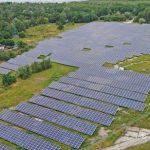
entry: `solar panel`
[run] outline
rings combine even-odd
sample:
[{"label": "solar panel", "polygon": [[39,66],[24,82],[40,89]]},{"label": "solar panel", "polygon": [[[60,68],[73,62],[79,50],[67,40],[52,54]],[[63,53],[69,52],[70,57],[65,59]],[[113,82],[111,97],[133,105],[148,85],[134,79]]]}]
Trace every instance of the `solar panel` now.
[{"label": "solar panel", "polygon": [[[119,106],[131,108],[136,110],[143,111],[145,107],[144,103],[140,102],[141,101],[136,101],[125,98],[119,97],[116,96],[103,93],[99,93],[99,92],[86,89],[78,87],[75,87],[71,85],[70,86],[68,85],[56,82],[53,82],[53,84],[49,85],[49,88],[60,90],[67,92],[68,92],[79,95],[95,99],[99,100],[103,100],[103,101],[118,105]],[[49,92],[49,89],[47,89],[42,93],[46,92]]]},{"label": "solar panel", "polygon": [[120,89],[113,87],[112,87],[105,85],[101,85],[96,83],[92,83],[84,80],[79,80],[74,78],[70,78],[66,77],[67,78],[63,78],[58,82],[62,82],[63,83],[77,86],[90,89],[93,90],[99,91],[105,93],[114,95],[124,97],[135,100],[139,100],[139,101],[143,100],[144,101],[146,99],[147,95],[131,91]]},{"label": "solar panel", "polygon": [[[135,83],[136,84],[143,84],[144,86],[145,82],[146,82],[150,81],[150,77],[148,75],[142,74],[136,72],[132,72],[127,70],[124,70],[124,71],[112,68],[99,67],[95,67],[93,66],[91,67],[89,68],[91,69],[84,68],[78,70],[78,72],[83,73],[88,75],[99,76],[107,78],[112,78],[119,81],[119,80],[123,80],[122,79],[129,82],[133,84]],[[90,69],[91,70],[93,71],[91,73]]]},{"label": "solar panel", "polygon": [[83,74],[76,73],[72,73],[68,75],[70,76],[68,77],[76,78],[82,80],[88,81],[94,83],[105,85],[107,85],[111,87],[115,87],[120,89],[124,89],[129,91],[133,91],[144,94],[148,94],[149,90],[149,87],[139,86],[135,85],[131,85],[122,81],[111,80],[114,78],[110,79],[107,79],[99,77],[91,76]]},{"label": "solar panel", "polygon": [[0,74],[6,74],[10,72],[11,70],[0,67]]},{"label": "solar panel", "polygon": [[29,150],[58,150],[60,149],[60,147],[52,144],[46,141],[35,136],[24,132],[20,130],[1,123],[0,124],[0,138],[2,138],[21,147],[26,149]]},{"label": "solar panel", "polygon": [[6,146],[7,145],[1,144],[0,145],[0,150],[12,150]]},{"label": "solar panel", "polygon": [[56,99],[48,98],[46,97],[42,99],[38,97],[34,97],[36,98],[32,98],[31,101],[33,103],[53,109],[63,112],[68,114],[73,115],[77,117],[79,117],[83,119],[89,120],[93,122],[99,123],[106,126],[110,126],[110,125],[112,122],[114,118],[112,116],[99,112],[89,109],[80,107],[76,105],[71,104],[62,102],[63,101],[54,100]]},{"label": "solar panel", "polygon": [[17,70],[19,66],[17,65],[11,64],[6,62],[1,64],[0,63],[0,67],[10,70],[12,70],[16,71]]},{"label": "solar panel", "polygon": [[96,129],[97,127],[97,126],[88,122],[81,120],[78,119],[64,114],[56,111],[52,110],[36,105],[29,103],[20,103],[16,108],[16,110],[29,115],[39,118],[44,120],[49,121],[62,126],[78,131],[82,133],[92,135]]},{"label": "solar panel", "polygon": [[48,93],[42,93],[42,94],[53,98],[57,98],[56,99],[68,102],[82,106],[93,109],[104,112],[110,114],[115,115],[118,109],[118,106],[112,105],[111,104],[99,101],[96,101],[96,100],[84,97],[83,97],[69,93],[63,92],[64,91],[59,91],[54,89],[50,89]]},{"label": "solar panel", "polygon": [[11,112],[11,111],[6,110],[0,113],[0,119],[7,122],[11,123],[15,125],[31,131],[39,134],[52,139],[60,142],[64,144],[66,144],[74,148],[79,148],[83,142],[84,141],[84,137],[81,136],[71,132],[58,127],[56,127],[50,124],[33,119],[15,112]]}]

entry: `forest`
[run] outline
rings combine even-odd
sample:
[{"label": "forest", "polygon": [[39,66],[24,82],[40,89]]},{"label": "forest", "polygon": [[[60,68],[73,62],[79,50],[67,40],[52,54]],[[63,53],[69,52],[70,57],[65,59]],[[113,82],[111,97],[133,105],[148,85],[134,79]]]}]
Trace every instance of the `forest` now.
[{"label": "forest", "polygon": [[11,2],[5,3],[0,3],[0,44],[10,46],[14,46],[15,44],[19,47],[20,46],[26,46],[26,44],[19,42],[15,43],[12,38],[18,36],[21,38],[25,37],[24,31],[30,27],[42,24],[52,23],[56,23],[61,31],[66,23],[86,23],[97,20],[108,21],[120,21],[133,20],[134,22],[145,23],[150,23],[150,0],[132,0],[134,1],[126,0],[128,1],[118,0],[113,1],[107,0],[90,0],[88,1],[79,2],[63,3],[9,3]]}]

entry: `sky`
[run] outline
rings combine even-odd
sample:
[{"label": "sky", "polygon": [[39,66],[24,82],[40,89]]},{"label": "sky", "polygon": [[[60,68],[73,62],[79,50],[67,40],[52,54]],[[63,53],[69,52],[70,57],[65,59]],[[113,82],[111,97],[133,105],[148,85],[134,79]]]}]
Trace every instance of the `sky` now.
[{"label": "sky", "polygon": [[58,3],[65,2],[78,1],[82,1],[80,0],[0,0],[0,2],[60,2]]}]

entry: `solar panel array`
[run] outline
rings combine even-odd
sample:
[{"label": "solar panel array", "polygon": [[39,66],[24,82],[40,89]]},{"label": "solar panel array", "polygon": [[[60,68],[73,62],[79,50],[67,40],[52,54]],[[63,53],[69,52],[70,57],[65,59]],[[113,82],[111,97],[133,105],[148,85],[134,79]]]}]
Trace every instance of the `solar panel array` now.
[{"label": "solar panel array", "polygon": [[[3,120],[0,124],[0,137],[25,149],[32,150],[59,150],[60,147],[43,139],[38,137],[37,134],[50,139],[64,144],[76,149],[80,148],[85,139],[80,133],[84,134],[85,136],[93,134],[99,124],[106,126],[110,126],[118,110],[119,106],[125,107],[141,111],[143,111],[145,107],[145,101],[150,88],[150,78],[149,76],[127,71],[123,71],[105,68],[100,66],[106,62],[115,63],[119,61],[142,53],[149,54],[150,50],[149,36],[144,35],[150,33],[149,25],[144,25],[140,26],[136,24],[108,23],[93,22],[85,25],[75,30],[69,31],[61,34],[61,38],[57,38],[47,39],[39,43],[36,48],[12,59],[4,63],[0,64],[0,74],[6,74],[11,71],[16,71],[20,66],[29,65],[36,61],[42,61],[37,58],[41,55],[47,55],[52,53],[51,60],[57,62],[69,65],[80,67],[80,69],[74,73],[72,73],[67,77],[60,79],[60,81],[52,83],[38,95],[33,97],[27,102],[19,104],[14,111],[5,110],[0,113],[0,119]],[[82,50],[86,47],[92,48],[88,53]],[[126,46],[122,43],[129,41],[132,45]],[[36,133],[36,135],[29,134],[24,131],[30,131]],[[105,47],[105,45],[112,45],[112,48]],[[7,122],[8,126],[3,122]]]},{"label": "solar panel array", "polygon": [[[84,97],[88,97],[94,99],[100,100],[110,103],[120,106],[130,108],[141,111],[143,111],[145,107],[144,103],[139,101],[135,101],[130,99],[125,98],[116,96],[109,94],[102,93],[92,90],[87,89],[74,86],[61,83],[55,82],[53,82],[50,86],[49,84],[49,88],[60,90],[67,92],[69,92],[75,94],[80,95]],[[49,91],[47,88],[44,92],[46,91],[47,92]]]},{"label": "solar panel array", "polygon": [[[107,79],[105,78],[100,77],[102,76],[87,75],[83,73],[81,74],[79,73],[75,74],[77,73],[73,73],[69,75],[69,77],[76,78],[83,80],[85,80],[91,82],[100,84],[105,85],[107,85],[111,87],[115,87],[121,89],[123,89],[129,91],[133,91],[137,93],[148,94],[149,90],[149,87],[146,87],[145,85],[145,87],[137,85],[126,83],[124,81],[120,81],[114,80],[114,78]],[[119,76],[118,77],[119,79]]]},{"label": "solar panel array", "polygon": [[146,94],[143,94],[132,91],[128,91],[126,90],[113,87],[107,86],[109,85],[105,85],[94,83],[93,83],[83,80],[79,80],[75,78],[71,78],[65,77],[67,78],[63,78],[58,82],[62,82],[63,83],[77,86],[89,89],[94,90],[105,93],[110,94],[116,95],[117,96],[124,97],[135,100],[144,101],[145,101],[145,100],[147,96]]},{"label": "solar panel array", "polygon": [[112,116],[99,112],[89,109],[78,106],[71,104],[62,102],[51,98],[43,97],[35,97],[29,101],[31,101],[31,102],[48,108],[52,109],[68,114],[73,115],[77,117],[79,117],[83,119],[88,120],[93,122],[102,124],[106,126],[110,126],[110,125],[112,122],[114,118]]},{"label": "solar panel array", "polygon": [[84,141],[84,137],[81,136],[74,133],[70,132],[58,127],[56,127],[50,124],[36,120],[20,114],[15,112],[7,111],[7,110],[0,113],[0,119],[15,125],[31,131],[44,136],[60,142],[68,145],[74,148],[79,148],[83,142]]},{"label": "solar panel array", "polygon": [[59,112],[45,108],[41,107],[42,106],[35,105],[28,103],[20,103],[16,108],[16,110],[21,112],[38,118],[55,123],[62,126],[78,131],[82,133],[89,134],[87,135],[92,135],[96,129],[97,126],[88,122],[71,117]]},{"label": "solar panel array", "polygon": [[118,109],[118,106],[112,105],[111,104],[100,101],[97,101],[89,98],[83,97],[76,95],[75,95],[71,93],[67,93],[63,91],[59,91],[54,89],[47,89],[42,92],[43,95],[47,96],[60,100],[71,103],[75,104],[89,108],[104,112],[105,113],[112,114],[110,115],[115,115]]},{"label": "solar panel array", "polygon": [[[20,66],[26,65],[38,60],[37,58],[41,55],[47,55],[50,53],[52,53],[51,59],[55,62],[58,62],[64,64],[75,66],[82,68],[87,68],[90,66],[99,66],[107,62],[117,63],[119,60],[123,60],[129,58],[135,55],[139,55],[142,53],[149,54],[150,50],[149,51],[150,43],[149,44],[150,37],[147,35],[150,35],[149,27],[150,25],[144,25],[140,26],[137,24],[127,24],[110,22],[106,23],[102,22],[93,22],[82,26],[77,29],[66,32],[59,35],[63,38],[55,38],[47,39],[39,43],[37,47],[32,50],[27,52],[8,61],[5,66],[5,63],[0,65],[0,68],[5,67],[9,70],[15,70],[18,68],[9,64],[14,64]],[[87,52],[82,50],[85,48],[89,48],[92,50]],[[123,45],[124,42],[132,43],[129,45]],[[4,70],[0,69],[0,73],[6,73]],[[112,45],[112,48],[107,48],[106,45]]]},{"label": "solar panel array", "polygon": [[12,150],[6,146],[7,145],[1,144],[0,145],[0,150]]},{"label": "solar panel array", "polygon": [[30,134],[23,132],[18,129],[14,128],[4,124],[0,123],[0,138],[4,139],[19,146],[28,150],[36,150],[34,149],[39,150],[58,150],[61,148],[57,146],[56,145],[52,145],[52,144],[46,141],[36,137]]}]

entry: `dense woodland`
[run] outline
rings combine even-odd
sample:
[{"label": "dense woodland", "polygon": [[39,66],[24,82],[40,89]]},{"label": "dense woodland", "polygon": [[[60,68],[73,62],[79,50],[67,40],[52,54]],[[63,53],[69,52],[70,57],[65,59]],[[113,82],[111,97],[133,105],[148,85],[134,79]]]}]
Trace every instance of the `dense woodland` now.
[{"label": "dense woodland", "polygon": [[[80,2],[64,3],[8,3],[0,3],[0,44],[10,46],[18,45],[16,46],[21,47],[25,47],[25,50],[28,49],[25,43],[15,42],[13,41],[13,37],[18,36],[21,38],[25,37],[25,30],[30,27],[42,24],[52,23],[56,23],[59,29],[63,29],[64,24],[69,23],[84,23],[93,21],[97,20],[110,21],[120,21],[133,20],[134,22],[145,23],[150,23],[150,0],[131,0],[133,1],[128,0],[124,1],[125,0],[104,0],[91,0],[89,1]],[[7,60],[8,58],[0,55],[1,60]],[[13,58],[13,54],[8,54],[12,55]]]}]

